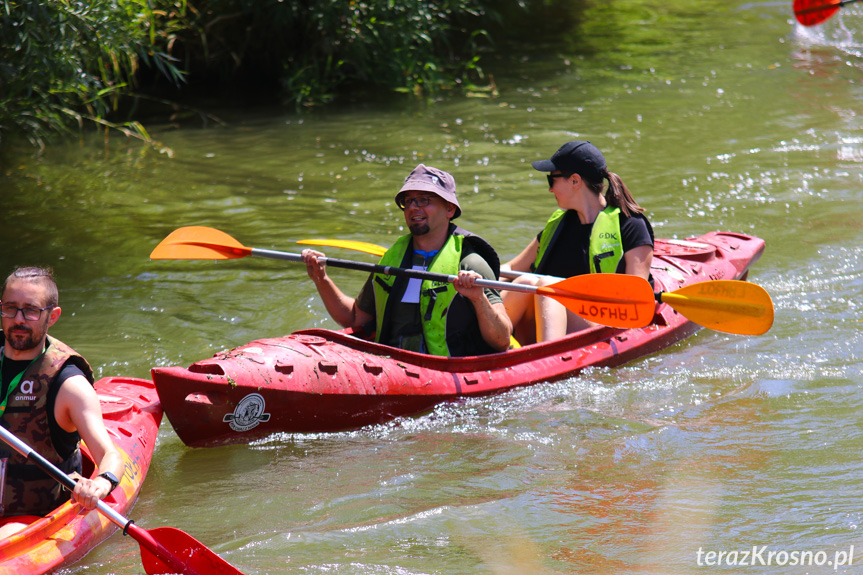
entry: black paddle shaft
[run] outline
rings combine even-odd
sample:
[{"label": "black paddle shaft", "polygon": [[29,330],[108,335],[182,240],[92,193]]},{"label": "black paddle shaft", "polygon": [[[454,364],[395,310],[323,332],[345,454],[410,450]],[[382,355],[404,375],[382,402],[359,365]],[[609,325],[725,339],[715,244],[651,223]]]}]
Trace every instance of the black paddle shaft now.
[{"label": "black paddle shaft", "polygon": [[[324,257],[320,257],[317,261],[333,267],[386,275],[392,275],[448,283],[456,282],[457,276],[404,268],[355,261]],[[536,293],[537,288],[533,286],[483,279],[476,279],[475,285],[489,288]],[[251,256],[261,257],[304,263],[301,254],[256,248],[251,248]]]}]

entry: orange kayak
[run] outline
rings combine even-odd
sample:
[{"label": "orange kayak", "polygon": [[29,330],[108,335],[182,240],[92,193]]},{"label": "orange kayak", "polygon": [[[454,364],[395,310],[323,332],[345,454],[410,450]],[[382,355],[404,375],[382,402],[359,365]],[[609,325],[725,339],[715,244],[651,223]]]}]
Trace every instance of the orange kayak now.
[{"label": "orange kayak", "polygon": [[[122,515],[128,513],[136,501],[150,465],[162,416],[162,409],[153,382],[135,378],[109,377],[96,381],[95,388],[100,398],[104,421],[109,433],[124,457],[125,470],[118,488],[103,501]],[[96,510],[86,511],[78,504],[70,501],[62,505],[45,517],[13,517],[8,520],[32,520],[29,526],[7,539],[0,541],[0,574],[31,575],[46,573],[78,561],[119,528]],[[82,442],[84,468],[82,476],[95,477],[95,466],[92,455]]]}]

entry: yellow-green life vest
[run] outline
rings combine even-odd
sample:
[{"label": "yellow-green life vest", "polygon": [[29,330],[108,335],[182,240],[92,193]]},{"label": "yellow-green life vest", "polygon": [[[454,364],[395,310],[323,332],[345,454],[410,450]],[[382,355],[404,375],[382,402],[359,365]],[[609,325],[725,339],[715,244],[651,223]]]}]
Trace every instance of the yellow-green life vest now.
[{"label": "yellow-green life vest", "polygon": [[[598,214],[592,228],[589,249],[589,262],[591,273],[616,273],[618,264],[623,256],[623,245],[620,227],[620,208],[609,206]],[[558,229],[568,210],[558,209],[549,218],[542,233],[535,263],[535,268],[538,272],[541,262],[556,238]]]},{"label": "yellow-green life vest", "polygon": [[623,245],[620,224],[620,208],[609,206],[599,213],[592,227],[589,251],[589,256],[591,273],[615,273],[618,265],[623,255]]},{"label": "yellow-green life vest", "polygon": [[545,226],[541,236],[536,258],[534,263],[536,271],[539,271],[540,265],[543,258],[556,237],[556,233],[565,216],[567,210],[557,209],[549,218]]},{"label": "yellow-green life vest", "polygon": [[[422,322],[422,331],[427,352],[433,355],[451,356],[446,339],[447,312],[453,300],[458,293],[452,283],[427,280],[423,280],[420,289],[420,310]],[[464,239],[464,236],[451,234],[444,245],[431,261],[427,271],[440,274],[453,275],[458,273]],[[387,303],[398,276],[376,274],[373,283],[374,288],[376,312],[376,342],[380,340],[389,311]],[[395,243],[381,258],[380,265],[399,267],[403,265],[412,236],[407,235],[399,238]]]}]

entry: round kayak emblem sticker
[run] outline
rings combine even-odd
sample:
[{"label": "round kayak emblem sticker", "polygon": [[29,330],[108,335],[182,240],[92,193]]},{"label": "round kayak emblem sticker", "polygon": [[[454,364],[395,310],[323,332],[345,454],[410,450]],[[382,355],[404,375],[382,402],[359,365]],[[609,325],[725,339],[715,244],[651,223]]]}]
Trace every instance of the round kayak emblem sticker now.
[{"label": "round kayak emblem sticker", "polygon": [[260,394],[254,393],[246,396],[238,403],[233,413],[225,414],[222,422],[228,422],[231,429],[241,432],[250,430],[262,422],[267,422],[270,418],[270,413],[264,413],[265,407],[265,400]]}]

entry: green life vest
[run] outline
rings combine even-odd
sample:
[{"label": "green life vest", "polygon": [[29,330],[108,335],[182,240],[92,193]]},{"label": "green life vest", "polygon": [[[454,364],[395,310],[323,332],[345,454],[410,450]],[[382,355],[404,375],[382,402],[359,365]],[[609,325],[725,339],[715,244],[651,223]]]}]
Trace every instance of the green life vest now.
[{"label": "green life vest", "polygon": [[[591,273],[616,273],[618,264],[623,256],[623,245],[620,227],[620,208],[609,206],[598,214],[592,228],[589,249],[589,262]],[[563,221],[567,211],[559,208],[549,218],[542,233],[535,263],[535,269],[539,272],[542,260],[557,238],[560,225]]]},{"label": "green life vest", "polygon": [[[422,320],[422,331],[427,352],[433,355],[451,356],[446,336],[447,313],[453,300],[458,293],[452,283],[427,280],[423,280],[420,289],[420,309]],[[464,236],[452,234],[432,260],[428,268],[428,272],[450,275],[454,275],[458,273],[464,239]],[[375,274],[374,285],[376,313],[376,341],[380,341],[389,312],[389,299],[398,276]],[[381,258],[380,265],[402,267],[411,243],[412,235],[407,235],[399,238],[396,242]]]},{"label": "green life vest", "polygon": [[534,263],[536,271],[539,271],[540,265],[549,248],[557,237],[558,228],[562,222],[567,211],[562,209],[558,209],[551,215],[546,224],[540,238],[540,244],[538,248],[537,255]]},{"label": "green life vest", "polygon": [[620,224],[620,208],[609,206],[599,213],[591,231],[589,254],[591,273],[615,273],[624,252]]}]

